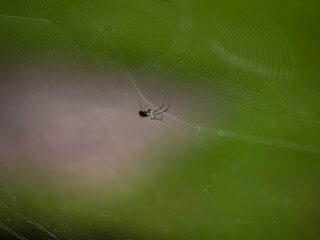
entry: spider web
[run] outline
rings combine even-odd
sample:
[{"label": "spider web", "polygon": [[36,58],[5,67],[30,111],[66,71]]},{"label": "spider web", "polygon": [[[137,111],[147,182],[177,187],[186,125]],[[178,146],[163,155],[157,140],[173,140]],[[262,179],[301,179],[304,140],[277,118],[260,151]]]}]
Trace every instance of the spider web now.
[{"label": "spider web", "polygon": [[[207,23],[192,16],[192,10],[182,1],[100,1],[85,1],[34,0],[30,1],[0,1],[0,24],[8,40],[1,49],[8,47],[9,51],[6,56],[19,54],[21,62],[4,70],[4,75],[13,73],[27,66],[41,66],[44,61],[49,71],[65,73],[72,70],[83,59],[98,56],[104,71],[110,62],[125,72],[124,77],[136,90],[137,108],[140,99],[154,107],[160,105],[164,100],[172,102],[172,110],[167,116],[219,139],[232,139],[299,152],[319,154],[320,150],[315,140],[306,139],[305,144],[278,139],[276,136],[266,137],[215,127],[215,120],[234,112],[260,106],[276,105],[282,102],[293,83],[294,75],[293,55],[290,46],[284,36],[268,18],[253,19],[230,24],[218,21]],[[72,206],[72,199],[68,206],[61,206],[48,210],[49,203],[44,204],[45,211],[33,210],[20,204],[20,199],[10,192],[10,188],[3,183],[1,195],[0,210],[1,217],[0,228],[10,237],[24,240],[36,235],[43,239],[93,239],[102,234],[108,239],[128,239],[133,235],[129,224],[119,223],[121,217],[111,208],[89,212],[81,211],[81,205]],[[286,122],[298,122],[309,125],[305,129],[316,132],[319,128],[319,118],[296,113],[296,109],[290,109],[281,118]],[[78,224],[85,224],[85,230],[79,232],[79,227],[72,226],[70,216],[79,215],[89,219]],[[235,224],[260,224],[260,222],[236,218]],[[156,224],[160,232],[170,232],[165,225]],[[215,187],[209,183],[202,192],[209,193]],[[278,221],[273,219],[262,224],[274,224]],[[48,219],[45,214],[50,215],[54,212],[55,219]],[[187,237],[177,228],[175,234]],[[98,219],[104,219],[107,224],[100,224]],[[155,221],[147,213],[146,220]],[[129,233],[120,234],[125,228]],[[49,86],[56,84],[52,79]],[[63,217],[69,218],[64,222]]]},{"label": "spider web", "polygon": [[[52,64],[65,65],[65,72],[82,57],[87,51],[96,51],[104,56],[113,58],[126,68],[130,79],[143,96],[144,100],[158,105],[165,99],[170,99],[175,102],[175,116],[202,126],[201,119],[194,117],[204,114],[206,119],[211,119],[215,116],[223,114],[223,109],[235,109],[239,110],[253,106],[273,104],[281,101],[286,92],[291,87],[293,76],[293,59],[290,49],[281,35],[270,23],[254,20],[238,24],[238,28],[212,23],[209,27],[186,16],[191,15],[186,8],[181,15],[171,15],[172,11],[180,5],[173,4],[164,7],[134,4],[123,1],[54,1],[38,3],[40,8],[33,9],[30,15],[28,11],[24,13],[29,17],[9,17],[15,13],[9,11],[6,15],[2,14],[2,18],[14,24],[28,25],[27,32],[40,32],[50,47],[54,46],[54,53],[43,54],[52,60]],[[32,41],[34,49],[29,45],[24,48],[34,52],[41,43]],[[1,9],[14,9],[12,2]],[[210,110],[197,112],[200,106]],[[147,31],[148,35],[138,34]],[[190,105],[191,110],[185,107]],[[25,10],[24,6],[20,8]]]},{"label": "spider web", "polygon": [[[78,21],[78,15],[83,17],[87,14],[80,9],[85,9],[89,12],[85,20],[86,25],[97,29],[103,32],[94,50],[105,53],[119,61],[128,69],[144,97],[152,102],[161,102],[161,98],[172,99],[177,107],[175,111],[178,116],[187,110],[183,107],[184,100],[190,99],[191,106],[194,102],[208,108],[215,112],[230,107],[241,109],[258,105],[272,104],[280,101],[292,83],[293,73],[293,61],[291,52],[281,35],[272,25],[265,25],[257,23],[245,23],[237,29],[226,26],[212,24],[209,28],[202,24],[183,16],[172,16],[169,8],[159,11],[155,14],[153,9],[130,4],[128,8],[124,8],[125,1],[99,3],[102,10],[106,9],[106,14],[97,14],[99,19],[92,19],[93,14],[87,9],[96,9],[85,2],[77,1],[76,5],[70,2],[63,7],[67,13],[68,21]],[[109,32],[102,29],[106,25],[113,29]],[[146,31],[149,35],[140,35],[139,31]],[[131,65],[133,55],[137,66]],[[177,96],[176,91],[185,96]],[[212,102],[215,102],[216,108],[212,107]],[[57,25],[64,19],[58,19]],[[192,106],[192,111],[194,112],[196,107]],[[70,20],[70,15],[75,17]],[[88,43],[94,38],[88,39]],[[170,93],[169,89],[174,89]]]}]

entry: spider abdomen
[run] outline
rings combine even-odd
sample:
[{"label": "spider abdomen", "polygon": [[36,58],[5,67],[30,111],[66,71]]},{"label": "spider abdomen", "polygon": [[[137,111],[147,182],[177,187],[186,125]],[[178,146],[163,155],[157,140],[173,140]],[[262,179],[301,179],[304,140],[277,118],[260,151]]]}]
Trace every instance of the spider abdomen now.
[{"label": "spider abdomen", "polygon": [[149,113],[145,111],[139,111],[139,116],[142,117],[148,117],[149,115]]}]

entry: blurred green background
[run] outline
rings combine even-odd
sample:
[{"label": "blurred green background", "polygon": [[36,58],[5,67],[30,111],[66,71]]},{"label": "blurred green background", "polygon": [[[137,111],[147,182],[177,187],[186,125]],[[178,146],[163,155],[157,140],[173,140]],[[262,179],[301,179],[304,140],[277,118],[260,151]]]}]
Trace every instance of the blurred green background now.
[{"label": "blurred green background", "polygon": [[[16,1],[0,0],[1,133],[0,142],[0,239],[279,239],[318,239],[320,235],[320,162],[319,51],[320,34],[318,29],[320,14],[318,1],[240,1],[142,0],[132,1],[76,0],[68,1],[48,0]],[[139,101],[154,106],[171,101],[172,107],[161,123],[138,118]]]}]

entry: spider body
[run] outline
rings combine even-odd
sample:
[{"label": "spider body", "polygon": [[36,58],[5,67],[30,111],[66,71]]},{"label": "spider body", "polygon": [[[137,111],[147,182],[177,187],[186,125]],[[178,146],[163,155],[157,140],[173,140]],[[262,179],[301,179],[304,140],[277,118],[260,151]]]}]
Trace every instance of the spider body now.
[{"label": "spider body", "polygon": [[[163,110],[162,108],[164,105],[164,101],[163,103],[160,108],[159,108],[155,110],[147,109],[148,110],[142,110],[141,105],[141,101],[140,104],[140,110],[138,114],[142,118],[150,117],[151,120],[155,120],[162,121],[163,117],[162,113],[166,112],[170,107],[170,102],[167,108]],[[148,108],[148,106],[146,107]]]},{"label": "spider body", "polygon": [[148,112],[151,111],[150,109],[146,111],[140,110],[139,112],[139,116],[142,117],[149,117],[150,113]]}]

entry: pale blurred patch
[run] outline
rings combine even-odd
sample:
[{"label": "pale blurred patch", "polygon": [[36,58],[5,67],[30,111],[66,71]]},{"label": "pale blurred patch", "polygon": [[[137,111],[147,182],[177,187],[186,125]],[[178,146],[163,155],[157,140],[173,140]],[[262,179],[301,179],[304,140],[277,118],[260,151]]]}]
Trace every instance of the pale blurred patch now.
[{"label": "pale blurred patch", "polygon": [[[37,84],[33,76],[23,76],[25,84],[3,84],[1,91],[2,99],[1,110],[4,114],[1,119],[0,152],[1,165],[18,170],[27,166],[35,170],[43,168],[67,175],[73,175],[92,178],[117,178],[121,174],[142,163],[142,159],[146,159],[155,151],[161,151],[161,145],[157,145],[173,139],[173,137],[183,138],[183,128],[176,122],[165,116],[163,121],[152,121],[148,119],[142,119],[138,116],[139,106],[139,98],[134,89],[120,84],[104,84],[90,83],[90,78],[98,76],[81,76],[82,84],[77,83],[69,79],[68,83],[64,83],[58,80],[61,76],[52,76],[47,78],[55,82]],[[64,76],[65,77],[78,78],[73,75]],[[28,78],[33,78],[31,85]],[[117,82],[114,78],[111,82]]]}]

